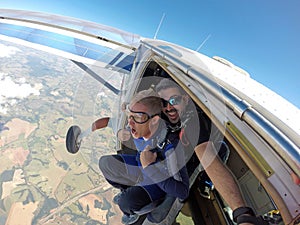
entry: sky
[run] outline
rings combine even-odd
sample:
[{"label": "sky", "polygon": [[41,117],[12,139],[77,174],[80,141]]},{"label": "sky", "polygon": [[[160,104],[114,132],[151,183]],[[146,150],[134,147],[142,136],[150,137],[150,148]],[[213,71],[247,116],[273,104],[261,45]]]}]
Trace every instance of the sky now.
[{"label": "sky", "polygon": [[[230,61],[248,72],[253,79],[261,83],[277,93],[292,103],[300,109],[300,93],[299,89],[300,83],[300,0],[179,0],[131,0],[127,1],[121,0],[62,0],[0,0],[0,8],[29,10],[63,15],[82,19],[114,27],[149,38],[153,38],[157,32],[156,38],[174,43],[200,52],[208,56],[219,56]],[[162,16],[164,18],[159,30],[158,29]]]}]

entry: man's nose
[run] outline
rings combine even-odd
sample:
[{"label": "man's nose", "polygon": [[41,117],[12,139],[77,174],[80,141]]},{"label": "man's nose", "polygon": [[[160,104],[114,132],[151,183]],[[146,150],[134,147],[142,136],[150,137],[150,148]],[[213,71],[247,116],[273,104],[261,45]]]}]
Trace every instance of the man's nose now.
[{"label": "man's nose", "polygon": [[168,110],[175,108],[168,102],[166,108]]},{"label": "man's nose", "polygon": [[135,124],[135,123],[132,117],[128,117],[127,121],[128,119],[128,124],[131,125]]}]

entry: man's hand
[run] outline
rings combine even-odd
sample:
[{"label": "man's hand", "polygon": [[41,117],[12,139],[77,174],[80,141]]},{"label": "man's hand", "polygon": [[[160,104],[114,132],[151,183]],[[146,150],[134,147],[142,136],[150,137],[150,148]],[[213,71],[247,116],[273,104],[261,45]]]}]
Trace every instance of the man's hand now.
[{"label": "man's hand", "polygon": [[143,168],[147,167],[147,166],[156,161],[157,155],[157,153],[155,152],[151,152],[150,150],[150,146],[146,146],[146,148],[141,152],[140,156],[140,160]]}]

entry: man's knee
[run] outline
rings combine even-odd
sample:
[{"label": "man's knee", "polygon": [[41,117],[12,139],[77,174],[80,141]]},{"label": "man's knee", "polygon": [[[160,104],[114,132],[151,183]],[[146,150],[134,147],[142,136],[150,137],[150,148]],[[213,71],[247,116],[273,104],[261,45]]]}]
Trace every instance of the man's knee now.
[{"label": "man's knee", "polygon": [[109,174],[117,172],[117,169],[115,169],[120,167],[119,163],[120,164],[122,164],[122,169],[124,166],[122,162],[122,158],[118,155],[104,155],[106,156],[101,156],[99,160],[99,167],[103,174],[106,175],[111,175]]},{"label": "man's knee", "polygon": [[101,156],[99,160],[99,167],[102,172],[107,170],[105,169],[108,168],[108,164],[109,158],[112,156]]},{"label": "man's knee", "polygon": [[195,152],[199,159],[201,160],[204,154],[206,149],[208,146],[208,142],[203,142],[205,143],[202,143],[196,146],[195,148]]}]

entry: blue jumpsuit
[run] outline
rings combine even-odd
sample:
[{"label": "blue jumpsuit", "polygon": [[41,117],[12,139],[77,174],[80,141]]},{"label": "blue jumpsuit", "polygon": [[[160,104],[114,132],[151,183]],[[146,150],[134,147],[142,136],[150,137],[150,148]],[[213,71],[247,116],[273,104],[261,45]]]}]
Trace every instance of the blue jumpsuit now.
[{"label": "blue jumpsuit", "polygon": [[[177,145],[176,141],[166,141],[166,128],[162,122],[157,130],[157,132],[149,139],[145,141],[143,137],[134,140],[137,150],[136,155],[122,154],[102,156],[99,161],[99,167],[108,182],[115,187],[121,189],[122,193],[120,197],[119,206],[123,213],[128,215],[132,214],[152,202],[164,198],[166,194],[183,199],[187,199],[189,192],[189,179],[186,167],[184,166],[180,166],[180,161],[183,156],[183,151],[174,147]],[[140,154],[144,149],[148,144],[152,150],[150,151],[156,151],[159,156],[155,162],[143,169],[140,160]],[[162,143],[166,144],[162,147],[157,147]]]}]

